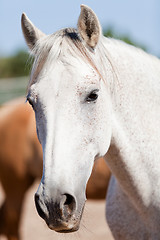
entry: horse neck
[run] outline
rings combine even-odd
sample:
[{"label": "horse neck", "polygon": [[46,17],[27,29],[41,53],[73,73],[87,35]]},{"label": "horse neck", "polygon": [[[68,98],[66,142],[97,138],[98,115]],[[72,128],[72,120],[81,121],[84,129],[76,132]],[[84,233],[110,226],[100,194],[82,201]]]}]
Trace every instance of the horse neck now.
[{"label": "horse neck", "polygon": [[[114,79],[114,84],[112,84],[112,89],[113,121],[113,132],[107,161],[113,173],[116,177],[121,187],[126,194],[130,196],[139,209],[147,209],[144,207],[148,206],[152,194],[156,195],[157,185],[157,180],[154,169],[156,165],[160,169],[160,164],[156,156],[159,156],[159,152],[160,146],[154,145],[156,144],[160,145],[160,136],[159,123],[160,107],[158,103],[160,102],[160,81],[160,61],[154,57],[147,54],[140,50],[122,43],[113,41],[108,44],[108,49],[110,56],[117,78]],[[107,49],[107,40],[105,45]],[[157,170],[159,173],[160,175],[160,170]]]},{"label": "horse neck", "polygon": [[[138,140],[143,140],[144,129],[147,130],[146,134],[150,136],[150,140],[153,140],[154,136],[160,136],[159,120],[160,106],[160,60],[155,57],[150,55],[146,53],[141,50],[123,43],[121,41],[109,40],[105,40],[104,45],[107,51],[106,55],[109,59],[111,65],[112,71],[113,76],[108,84],[108,79],[106,75],[106,80],[107,88],[109,85],[113,111],[113,115],[115,119],[116,117],[118,123],[124,128],[125,132],[134,134],[138,130],[137,138],[142,138]],[[157,129],[154,127],[157,126]]]}]

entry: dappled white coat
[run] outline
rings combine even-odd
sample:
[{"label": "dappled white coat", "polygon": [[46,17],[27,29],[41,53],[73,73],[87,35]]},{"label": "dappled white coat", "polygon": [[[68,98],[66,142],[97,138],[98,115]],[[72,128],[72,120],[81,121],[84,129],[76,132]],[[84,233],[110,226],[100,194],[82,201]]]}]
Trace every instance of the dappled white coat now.
[{"label": "dappled white coat", "polygon": [[[44,36],[23,14],[22,18],[22,26],[25,38],[30,48],[35,47],[36,58],[28,89],[28,99],[35,109],[40,140],[43,147],[44,163],[43,176],[36,197],[39,212],[50,228],[59,231],[74,231],[78,229],[85,200],[85,187],[93,165],[94,158],[105,155],[106,160],[113,174],[107,198],[107,220],[115,239],[127,240],[160,239],[159,225],[160,221],[160,101],[160,61],[156,58],[145,53],[141,50],[118,41],[104,38],[101,34],[101,28],[97,18],[91,9],[83,5],[78,22],[78,32],[73,29],[66,29],[50,36]],[[60,63],[56,60],[61,56]],[[96,97],[94,101],[87,100]],[[55,212],[54,218],[52,212]]]},{"label": "dappled white coat", "polygon": [[113,120],[111,145],[107,157],[107,162],[111,169],[116,179],[112,178],[107,199],[107,217],[109,224],[115,235],[116,239],[160,239],[159,225],[160,221],[160,131],[160,61],[156,58],[147,54],[140,50],[122,43],[113,40],[108,43],[104,40],[106,48],[109,53],[117,78],[115,77],[112,97],[113,115]]}]

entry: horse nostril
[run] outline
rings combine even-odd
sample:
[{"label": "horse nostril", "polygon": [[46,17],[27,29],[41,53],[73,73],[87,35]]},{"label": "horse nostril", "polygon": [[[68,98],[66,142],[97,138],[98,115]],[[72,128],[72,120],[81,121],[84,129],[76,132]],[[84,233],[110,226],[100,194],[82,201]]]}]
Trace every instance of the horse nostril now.
[{"label": "horse nostril", "polygon": [[39,196],[36,192],[35,197],[35,203],[37,211],[41,218],[45,219],[46,217],[46,216],[40,205],[40,201]]},{"label": "horse nostril", "polygon": [[65,199],[63,203],[63,212],[66,217],[71,216],[74,211],[76,207],[76,203],[75,199],[72,195],[68,194],[64,194]]}]

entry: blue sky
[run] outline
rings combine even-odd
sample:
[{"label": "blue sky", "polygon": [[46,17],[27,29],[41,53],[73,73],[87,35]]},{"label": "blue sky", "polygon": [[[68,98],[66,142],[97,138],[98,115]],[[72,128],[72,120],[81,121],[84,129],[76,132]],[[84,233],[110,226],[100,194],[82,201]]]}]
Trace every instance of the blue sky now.
[{"label": "blue sky", "polygon": [[0,15],[0,27],[1,31],[0,38],[0,56],[12,54],[17,50],[25,47],[25,43],[21,31],[20,20],[22,12],[25,12],[34,24],[44,32],[48,34],[52,33],[61,28],[68,27],[76,27],[77,21],[80,11],[80,4],[85,4],[91,7],[96,13],[104,30],[108,26],[113,26],[116,31],[121,34],[122,33],[127,34],[135,41],[147,47],[150,53],[160,56],[160,1],[158,0],[102,0],[56,0],[25,0],[1,0]]}]

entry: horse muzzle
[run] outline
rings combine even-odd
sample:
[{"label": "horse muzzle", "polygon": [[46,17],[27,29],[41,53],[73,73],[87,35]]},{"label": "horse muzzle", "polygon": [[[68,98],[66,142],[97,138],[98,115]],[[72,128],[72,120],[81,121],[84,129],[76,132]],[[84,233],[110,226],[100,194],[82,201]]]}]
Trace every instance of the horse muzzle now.
[{"label": "horse muzzle", "polygon": [[84,203],[79,205],[83,207],[82,208],[78,210],[77,207],[77,202],[75,197],[69,194],[59,194],[59,196],[56,196],[56,200],[55,200],[48,198],[44,199],[44,197],[42,197],[37,192],[35,195],[35,202],[37,211],[41,218],[43,218],[50,229],[54,230],[57,232],[64,233],[77,231],[79,228],[80,222],[84,206]]}]

